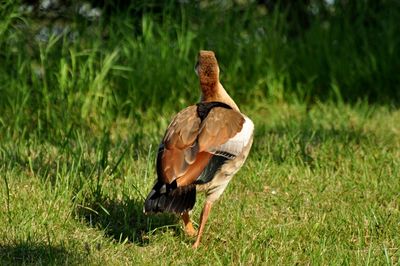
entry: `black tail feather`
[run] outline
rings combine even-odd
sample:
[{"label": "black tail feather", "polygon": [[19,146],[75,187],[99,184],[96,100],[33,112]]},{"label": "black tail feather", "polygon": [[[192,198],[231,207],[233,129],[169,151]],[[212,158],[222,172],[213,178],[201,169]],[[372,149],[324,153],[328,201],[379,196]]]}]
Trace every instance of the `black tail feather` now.
[{"label": "black tail feather", "polygon": [[182,187],[177,187],[176,181],[171,184],[164,184],[160,182],[157,182],[149,194],[144,204],[144,212],[147,213],[172,212],[179,214],[192,209],[195,203],[196,199],[196,188],[194,184]]}]

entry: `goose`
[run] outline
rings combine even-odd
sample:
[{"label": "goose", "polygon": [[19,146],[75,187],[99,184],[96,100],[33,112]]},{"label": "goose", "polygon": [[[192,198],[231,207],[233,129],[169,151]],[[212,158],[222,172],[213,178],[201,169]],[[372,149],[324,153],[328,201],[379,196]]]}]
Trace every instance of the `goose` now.
[{"label": "goose", "polygon": [[[250,118],[243,114],[221,84],[219,78],[219,68],[217,60],[213,51],[201,50],[198,55],[198,61],[195,70],[200,82],[201,94],[200,102],[184,109],[174,116],[159,146],[156,161],[157,180],[144,203],[144,214],[171,212],[180,215],[184,224],[184,232],[191,237],[197,236],[192,248],[198,248],[212,206],[220,197],[232,178],[242,166],[248,156],[253,140],[254,125]],[[190,212],[196,203],[196,192],[205,192],[206,198],[201,214],[198,232],[197,233],[190,218]]]}]

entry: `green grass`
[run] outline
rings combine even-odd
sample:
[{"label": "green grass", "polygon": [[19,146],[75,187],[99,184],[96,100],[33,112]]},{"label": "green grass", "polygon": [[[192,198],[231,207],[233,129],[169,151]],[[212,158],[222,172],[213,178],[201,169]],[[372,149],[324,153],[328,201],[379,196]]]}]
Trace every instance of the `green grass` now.
[{"label": "green grass", "polygon": [[[151,187],[154,177],[154,155],[156,145],[169,114],[158,117],[143,116],[143,124],[155,130],[146,132],[151,141],[144,141],[141,147],[137,146],[136,140],[120,134],[133,127],[133,122],[119,121],[110,130],[98,136],[80,136],[78,132],[71,133],[72,137],[59,143],[40,141],[36,138],[3,140],[1,148],[2,172],[0,226],[0,261],[4,264],[78,264],[85,263],[110,265],[138,263],[153,264],[277,264],[345,264],[394,265],[399,263],[400,179],[400,115],[399,111],[380,106],[370,106],[364,103],[354,105],[317,104],[308,110],[305,104],[293,104],[265,102],[244,109],[256,123],[256,134],[253,150],[246,164],[232,181],[227,190],[212,212],[201,247],[195,252],[190,248],[193,240],[184,235],[179,221],[171,215],[144,217],[141,211],[144,196]],[[193,212],[197,222],[203,196]]]},{"label": "green grass", "polygon": [[[294,36],[284,13],[269,13],[263,8],[238,4],[231,6],[210,5],[206,8],[169,2],[160,13],[135,5],[95,21],[87,21],[73,13],[61,18],[39,18],[22,14],[17,1],[3,1],[0,5],[0,179],[0,265],[72,265],[81,264],[100,265],[178,264],[187,265],[219,264],[276,265],[299,264],[400,265],[400,158],[399,65],[400,43],[398,2],[382,0],[374,10],[365,0],[351,6],[339,5],[327,16],[315,16],[308,27]],[[198,81],[193,70],[197,51],[204,48],[215,50],[221,66],[221,81],[244,112],[254,120],[256,127],[254,145],[247,162],[228,187],[221,199],[213,208],[200,249],[191,250],[193,240],[184,235],[180,221],[172,215],[146,216],[142,215],[142,204],[155,179],[155,154],[159,141],[173,114],[199,99]],[[44,41],[35,37],[45,25],[51,32],[57,25],[66,28],[61,34],[54,34]],[[200,198],[192,215],[198,221],[204,197]]]}]

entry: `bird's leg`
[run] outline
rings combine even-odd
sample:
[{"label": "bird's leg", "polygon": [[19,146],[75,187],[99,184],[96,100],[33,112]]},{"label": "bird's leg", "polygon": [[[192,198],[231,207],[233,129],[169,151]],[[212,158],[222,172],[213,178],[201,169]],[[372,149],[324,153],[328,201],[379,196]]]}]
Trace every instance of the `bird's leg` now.
[{"label": "bird's leg", "polygon": [[212,203],[213,202],[206,201],[202,211],[200,221],[200,225],[196,241],[195,242],[192,247],[195,249],[199,246],[201,237],[203,233],[205,225],[209,215],[211,209]]},{"label": "bird's leg", "polygon": [[193,225],[190,219],[189,212],[187,211],[185,212],[183,212],[181,216],[184,223],[184,230],[186,234],[192,237],[194,237],[196,234],[197,233],[193,226]]}]

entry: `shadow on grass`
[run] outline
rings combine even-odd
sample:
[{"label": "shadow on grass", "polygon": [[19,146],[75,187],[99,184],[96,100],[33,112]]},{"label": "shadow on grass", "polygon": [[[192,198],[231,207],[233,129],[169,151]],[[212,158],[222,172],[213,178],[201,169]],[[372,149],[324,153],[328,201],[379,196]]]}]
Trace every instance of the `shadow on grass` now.
[{"label": "shadow on grass", "polygon": [[80,207],[78,210],[78,215],[84,219],[90,226],[96,227],[105,230],[106,234],[121,243],[128,241],[140,246],[146,246],[149,242],[149,235],[155,232],[172,229],[173,230],[177,230],[179,223],[178,219],[175,215],[171,214],[145,215],[143,212],[143,202],[133,199],[117,200],[108,198],[97,200],[89,207]]},{"label": "shadow on grass", "polygon": [[[127,241],[139,245],[146,245],[149,241],[149,236],[155,232],[166,230],[176,230],[177,226],[179,222],[176,216],[171,214],[151,215],[147,216],[143,214],[143,200],[139,199],[132,199],[125,196],[121,199],[117,199],[105,194],[101,185],[105,177],[110,175],[109,168],[114,169],[118,176],[118,165],[121,160],[111,161],[107,161],[108,157],[122,159],[125,152],[121,151],[116,155],[110,151],[111,148],[104,144],[107,147],[98,154],[92,151],[92,156],[102,155],[97,161],[89,158],[81,158],[82,152],[69,148],[54,154],[46,157],[46,149],[39,150],[39,155],[28,161],[28,158],[17,154],[20,159],[18,162],[19,167],[23,167],[36,173],[43,183],[48,183],[58,191],[65,189],[64,181],[71,185],[72,193],[82,195],[73,203],[76,203],[75,213],[80,221],[88,225],[105,231],[106,235],[114,239],[119,242]],[[69,175],[65,175],[63,180],[59,179],[60,175],[58,164],[67,169],[75,169],[75,172],[68,172]],[[126,156],[133,156],[128,152]],[[8,156],[12,158],[11,152]]]},{"label": "shadow on grass", "polygon": [[67,251],[64,247],[60,246],[53,246],[45,244],[39,243],[34,243],[24,242],[8,245],[0,245],[0,265],[73,265],[82,264],[86,259],[83,254],[72,253]]}]

